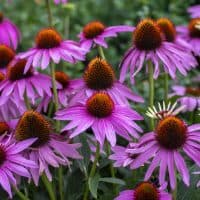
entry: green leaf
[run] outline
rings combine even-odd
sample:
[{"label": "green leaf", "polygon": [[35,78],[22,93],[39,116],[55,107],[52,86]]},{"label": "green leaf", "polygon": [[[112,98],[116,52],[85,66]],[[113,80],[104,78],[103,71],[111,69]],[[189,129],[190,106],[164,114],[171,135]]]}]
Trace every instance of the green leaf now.
[{"label": "green leaf", "polygon": [[123,185],[125,185],[125,182],[122,180],[117,178],[107,177],[105,178],[100,178],[100,180],[98,181],[104,182],[116,184]]},{"label": "green leaf", "polygon": [[97,174],[93,177],[89,177],[88,184],[89,182],[89,189],[94,198],[97,199],[97,191],[100,178],[100,176],[101,175]]},{"label": "green leaf", "polygon": [[82,160],[78,160],[79,166],[82,172],[84,172],[84,173],[87,177],[88,168],[89,162],[90,164],[90,159],[91,153],[89,145],[87,140],[87,136],[85,134],[81,134],[79,138],[81,140],[77,142],[80,142],[82,145],[83,146],[79,149],[80,153],[83,157],[83,159]]}]

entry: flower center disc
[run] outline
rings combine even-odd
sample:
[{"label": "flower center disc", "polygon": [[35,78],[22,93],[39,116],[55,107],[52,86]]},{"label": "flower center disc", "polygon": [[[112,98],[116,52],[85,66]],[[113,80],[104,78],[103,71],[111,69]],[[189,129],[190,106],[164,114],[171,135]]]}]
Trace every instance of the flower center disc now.
[{"label": "flower center disc", "polygon": [[49,122],[39,113],[35,111],[26,111],[22,116],[19,121],[16,128],[15,135],[16,139],[20,141],[31,138],[38,138],[38,140],[31,146],[36,147],[41,146],[47,143],[49,140],[51,128]]},{"label": "flower center disc", "polygon": [[55,77],[58,82],[64,87],[62,88],[66,88],[69,84],[69,76],[65,73],[61,71],[57,71],[55,74]]},{"label": "flower center disc", "polygon": [[159,121],[157,126],[156,129],[157,137],[156,137],[159,144],[165,148],[170,149],[175,149],[179,148],[185,143],[187,135],[187,128],[184,122],[180,119],[176,117],[172,116],[169,116]]},{"label": "flower center disc", "polygon": [[0,45],[0,68],[5,68],[14,57],[15,56],[15,52],[10,48],[5,45]]},{"label": "flower center disc", "polygon": [[158,26],[153,20],[149,19],[145,19],[138,23],[138,24],[136,28],[133,33],[133,37],[134,43],[138,49],[143,50],[154,50],[161,46],[161,42],[162,44],[161,32]]},{"label": "flower center disc", "polygon": [[4,149],[3,145],[0,144],[0,166],[5,162],[6,158],[6,153]]},{"label": "flower center disc", "polygon": [[84,36],[88,39],[92,39],[101,34],[101,32],[102,34],[105,28],[106,28],[105,25],[98,21],[95,21],[91,22],[85,25],[84,29],[83,27],[83,32]]},{"label": "flower center disc", "polygon": [[196,19],[192,19],[189,24],[188,28],[189,30],[190,36],[196,38],[200,38],[200,18],[194,18]]},{"label": "flower center disc", "polygon": [[135,188],[134,195],[134,199],[137,200],[159,200],[159,193],[156,187],[152,184],[148,182],[144,182],[140,184]]},{"label": "flower center disc", "polygon": [[87,86],[91,89],[97,90],[101,90],[111,88],[113,85],[115,79],[115,75],[113,70],[110,64],[106,61],[100,58],[94,58],[94,59],[90,61],[86,70],[85,69],[84,77],[83,77]]},{"label": "flower center disc", "polygon": [[8,65],[7,74],[8,79],[12,81],[14,81],[30,77],[33,75],[33,70],[31,67],[25,75],[24,73],[24,69],[27,61],[24,59],[20,59],[22,60],[17,60],[17,62],[12,66],[13,65]]},{"label": "flower center disc", "polygon": [[159,18],[161,19],[157,20],[157,23],[159,27],[163,33],[166,41],[170,42],[174,42],[174,41],[176,37],[176,32],[175,28],[173,24],[169,19],[165,18]]},{"label": "flower center disc", "polygon": [[1,72],[0,73],[0,82],[4,80],[5,79],[5,75]]},{"label": "flower center disc", "polygon": [[37,35],[35,41],[38,48],[43,49],[48,49],[52,48],[57,47],[59,46],[62,40],[61,36],[60,35],[57,31],[52,28],[48,28],[41,30]]},{"label": "flower center disc", "polygon": [[4,133],[9,131],[10,129],[7,123],[5,122],[0,122],[0,135],[3,135]]},{"label": "flower center disc", "polygon": [[108,116],[111,115],[112,112],[114,108],[114,104],[112,100],[108,94],[101,92],[97,93],[96,93],[90,97],[87,101],[86,105],[87,107],[87,111],[94,116],[99,118],[103,118]]},{"label": "flower center disc", "polygon": [[1,11],[0,13],[0,23],[3,21],[4,17],[3,13]]},{"label": "flower center disc", "polygon": [[186,94],[188,94],[196,97],[200,97],[200,88],[196,88],[188,87],[186,89]]}]

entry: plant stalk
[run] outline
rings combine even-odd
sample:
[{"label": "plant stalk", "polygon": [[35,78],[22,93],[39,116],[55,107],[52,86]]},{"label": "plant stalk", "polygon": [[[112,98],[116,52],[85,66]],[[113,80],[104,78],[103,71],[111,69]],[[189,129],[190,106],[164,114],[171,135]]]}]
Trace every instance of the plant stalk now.
[{"label": "plant stalk", "polygon": [[105,56],[104,52],[102,47],[98,45],[98,48],[97,46],[99,54],[101,58],[105,60],[106,59]]},{"label": "plant stalk", "polygon": [[44,173],[41,177],[44,184],[46,188],[49,195],[50,200],[56,200],[55,193],[53,189],[52,183],[50,182],[49,181]]},{"label": "plant stalk", "polygon": [[16,192],[16,195],[22,200],[31,200],[29,198],[25,196],[22,192],[15,187],[13,187],[15,192]]},{"label": "plant stalk", "polygon": [[92,166],[91,170],[89,174],[89,177],[87,181],[85,190],[83,198],[83,200],[88,200],[89,190],[89,184],[88,182],[89,178],[94,177],[96,170],[97,163],[100,155],[100,145],[98,141],[96,147],[95,159]]},{"label": "plant stalk", "polygon": [[[149,106],[152,107],[153,107],[154,103],[154,85],[153,70],[153,65],[151,61],[148,61],[148,65],[149,81]],[[151,130],[155,129],[154,128],[154,121],[151,117],[150,119],[150,123],[149,125]]]},{"label": "plant stalk", "polygon": [[166,104],[168,100],[168,92],[169,88],[168,90],[169,85],[168,87],[169,81],[169,77],[167,73],[165,73],[164,76],[164,97]]}]

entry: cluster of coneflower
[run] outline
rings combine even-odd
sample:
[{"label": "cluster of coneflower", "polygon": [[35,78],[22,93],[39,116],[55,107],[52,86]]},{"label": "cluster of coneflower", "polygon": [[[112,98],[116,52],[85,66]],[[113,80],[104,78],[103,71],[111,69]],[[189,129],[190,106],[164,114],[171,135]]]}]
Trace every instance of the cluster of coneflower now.
[{"label": "cluster of coneflower", "polygon": [[[82,134],[87,135],[86,131],[90,129],[93,134],[89,136],[94,143],[90,145],[93,156],[91,156],[92,167],[86,185],[83,200],[90,199],[88,180],[94,177],[99,157],[103,151],[104,145],[111,146],[112,155],[108,155],[110,160],[114,160],[114,167],[129,167],[131,171],[145,165],[149,166],[146,172],[143,182],[139,183],[134,189],[121,192],[115,200],[167,200],[176,199],[177,174],[179,174],[183,182],[188,186],[190,185],[190,174],[185,161],[185,155],[200,168],[200,124],[195,123],[187,124],[179,114],[181,112],[195,112],[200,106],[200,77],[198,76],[191,80],[191,86],[175,85],[171,88],[173,92],[169,95],[168,88],[168,78],[177,79],[177,73],[187,76],[189,71],[196,70],[200,53],[200,18],[196,18],[200,12],[200,6],[188,9],[194,17],[187,26],[176,27],[168,18],[152,19],[142,19],[135,27],[124,25],[106,27],[100,20],[87,23],[79,35],[80,41],[65,40],[61,35],[52,25],[52,16],[49,16],[49,24],[35,35],[35,46],[25,52],[20,53],[16,50],[21,39],[20,30],[0,12],[0,149],[0,185],[8,194],[11,199],[13,195],[12,187],[23,200],[27,198],[17,188],[18,178],[26,177],[38,187],[40,176],[47,187],[51,200],[55,199],[50,182],[54,180],[52,176],[50,167],[58,168],[59,174],[59,181],[61,188],[63,179],[61,166],[69,166],[73,159],[83,159],[78,150],[82,144],[74,142],[74,138]],[[105,57],[103,49],[109,47],[104,38],[115,37],[121,32],[133,32],[132,44],[125,54],[120,64],[120,78],[118,79],[112,66]],[[133,87],[137,84],[135,77],[139,73],[144,73],[144,67],[149,77],[149,107],[146,114],[150,118],[148,128],[149,132],[145,134],[136,121],[145,124],[143,117],[146,113],[140,113],[132,108],[132,103],[144,103],[144,99],[129,88],[124,84],[128,76]],[[72,79],[66,74],[67,69],[63,71],[56,71],[57,67],[61,60],[73,64],[79,61],[84,61],[86,57],[94,48],[98,49],[99,54],[88,62],[82,78]],[[158,103],[158,107],[154,106],[154,98],[155,94],[154,83],[161,73],[164,73],[164,89],[163,103]],[[120,136],[129,143],[126,147],[116,145]],[[159,184],[155,184],[150,181],[153,172],[157,173]],[[175,103],[170,103],[170,97],[179,96]],[[48,10],[50,15],[50,2],[46,0]],[[66,3],[66,1],[54,0],[55,3]],[[50,69],[50,74],[45,73],[45,69]],[[63,200],[62,189],[59,197]]]}]

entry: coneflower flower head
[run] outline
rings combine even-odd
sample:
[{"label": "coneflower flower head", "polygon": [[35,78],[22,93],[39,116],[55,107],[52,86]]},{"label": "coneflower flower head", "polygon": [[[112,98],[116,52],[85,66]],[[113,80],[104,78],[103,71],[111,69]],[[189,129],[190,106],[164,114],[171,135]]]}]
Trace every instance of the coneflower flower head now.
[{"label": "coneflower flower head", "polygon": [[106,27],[102,22],[98,21],[92,21],[85,25],[82,31],[79,35],[81,45],[89,51],[93,45],[94,44],[107,48],[108,46],[105,40],[105,38],[110,37],[116,37],[117,35],[117,33],[124,32],[129,32],[133,31],[134,28],[130,26],[124,25],[114,26]]},{"label": "coneflower flower head", "polygon": [[0,45],[0,71],[4,73],[6,73],[6,68],[10,62],[14,59],[15,55],[15,53],[13,49],[5,45]]},{"label": "coneflower flower head", "polygon": [[[174,39],[169,37],[169,34],[165,35],[166,30],[166,26],[168,29],[169,27],[165,25],[165,31],[163,25],[163,21],[158,23],[150,19],[144,19],[139,22],[133,32],[133,44],[131,48],[126,52],[124,57],[121,63],[121,68],[120,81],[124,81],[126,77],[126,74],[130,66],[130,74],[132,83],[134,83],[134,77],[142,68],[145,61],[151,61],[155,67],[154,74],[154,78],[156,79],[160,73],[160,68],[159,63],[163,64],[164,71],[169,74],[172,78],[176,78],[176,72],[178,69],[180,73],[187,76],[187,71],[196,66],[196,61],[190,52],[185,52],[185,45],[178,45],[175,43],[167,41],[167,39]],[[170,37],[175,36],[173,33],[170,33]],[[170,26],[170,32],[172,27]]]},{"label": "coneflower flower head", "polygon": [[63,40],[61,36],[55,29],[51,28],[47,28],[40,30],[37,34],[35,40],[35,47],[32,48],[26,52],[22,53],[21,53],[17,56],[22,59],[26,58],[27,59],[27,63],[25,69],[26,73],[29,69],[31,65],[35,68],[37,67],[41,67],[41,69],[46,69],[52,59],[52,61],[57,64],[62,60],[72,63],[76,63],[76,61],[85,59],[85,56],[86,50],[80,47],[80,45],[74,41],[68,40]]},{"label": "coneflower flower head", "polygon": [[8,101],[13,98],[15,98],[15,102],[20,106],[22,101],[24,100],[24,95],[27,95],[28,99],[34,104],[36,100],[39,97],[43,97],[46,95],[50,96],[52,95],[51,90],[52,85],[50,77],[46,75],[35,72],[31,66],[28,71],[25,73],[24,72],[25,67],[27,63],[27,59],[19,59],[15,58],[12,62],[10,62],[7,68],[6,77],[1,83],[0,86],[1,95],[0,100],[0,105],[4,104]]},{"label": "coneflower flower head", "polygon": [[80,97],[85,98],[83,97],[87,98],[89,97],[96,92],[103,91],[103,92],[107,92],[116,103],[123,104],[128,104],[128,100],[131,100],[135,102],[144,102],[143,98],[134,93],[128,88],[118,81],[115,75],[115,73],[111,65],[104,59],[97,57],[90,61],[85,71],[82,79],[77,79],[77,80],[73,82],[76,83],[74,87],[76,94],[72,99],[72,102],[76,102]]},{"label": "coneflower flower head", "polygon": [[1,34],[0,40],[0,44],[5,44],[5,45],[10,47],[14,49],[16,49],[20,40],[20,33],[16,25],[13,24],[9,19],[5,18],[3,13],[1,11],[0,13],[0,36]]},{"label": "coneflower flower head", "polygon": [[179,101],[181,105],[185,106],[184,112],[189,111],[193,111],[199,107],[200,105],[200,89],[197,85],[197,87],[186,87],[178,85],[176,85],[172,87],[173,93],[169,96],[175,96],[175,95],[179,97],[178,100]]},{"label": "coneflower flower head", "polygon": [[[31,169],[35,169],[38,167],[35,162],[27,159],[23,156],[22,155],[24,150],[28,148],[32,143],[36,141],[36,138],[29,139],[22,142],[17,142],[13,140],[12,134],[9,135],[11,136],[5,137],[5,134],[0,136],[0,176],[1,176],[0,180],[0,184],[3,189],[8,193],[10,198],[12,198],[12,195],[11,186],[17,187],[17,180],[16,176],[25,177],[30,178],[29,170]],[[4,123],[4,127],[5,129],[5,125]],[[3,128],[2,124],[1,125]]]},{"label": "coneflower flower head", "polygon": [[172,200],[172,199],[171,195],[164,191],[163,187],[157,188],[153,183],[149,182],[142,182],[136,186],[134,190],[126,190],[121,192],[118,197],[115,198],[115,200]]},{"label": "coneflower flower head", "polygon": [[32,160],[38,164],[39,168],[37,169],[30,170],[34,183],[38,185],[39,178],[43,171],[51,182],[52,177],[50,172],[48,166],[58,167],[61,165],[69,165],[70,163],[69,158],[80,159],[81,157],[77,151],[80,146],[78,143],[74,144],[69,144],[67,140],[63,137],[54,133],[49,122],[45,119],[43,115],[35,111],[29,110],[24,113],[19,120],[15,130],[15,139],[18,141],[23,141],[29,138],[38,138],[31,146],[31,147],[26,150],[24,154],[30,160]]},{"label": "coneflower flower head", "polygon": [[113,147],[116,143],[116,134],[118,134],[126,139],[130,140],[130,136],[138,138],[138,134],[137,131],[140,132],[143,130],[133,121],[136,120],[140,120],[144,119],[137,113],[128,106],[115,103],[112,99],[107,93],[103,92],[96,92],[86,100],[72,106],[64,109],[57,112],[55,119],[62,120],[66,120],[71,121],[63,129],[63,131],[68,130],[72,130],[70,137],[72,138],[82,133],[89,128],[92,128],[94,134],[96,139],[102,146],[104,143],[105,137]]},{"label": "coneflower flower head", "polygon": [[159,110],[154,108],[149,110],[147,113],[148,116],[158,119],[156,126],[154,131],[145,134],[140,138],[136,149],[132,149],[130,148],[129,152],[137,152],[137,156],[132,166],[134,169],[145,164],[145,162],[150,161],[150,165],[147,171],[145,176],[145,180],[148,180],[153,172],[158,166],[159,170],[159,183],[162,185],[165,181],[166,173],[168,170],[169,178],[169,182],[172,189],[175,189],[176,183],[175,170],[177,170],[181,176],[185,184],[189,186],[189,181],[190,179],[189,172],[184,159],[182,155],[183,152],[200,167],[199,151],[200,147],[200,124],[196,124],[189,126],[185,123],[182,119],[175,115],[176,114],[185,108],[182,106],[176,109],[174,105],[170,106],[163,105],[163,110],[160,105]]},{"label": "coneflower flower head", "polygon": [[177,30],[181,38],[182,38],[188,43],[189,43],[192,48],[191,49],[195,56],[199,56],[200,54],[200,46],[199,48],[200,40],[200,18],[193,18],[195,19],[191,19],[188,25],[189,26],[181,26],[177,27]]}]

